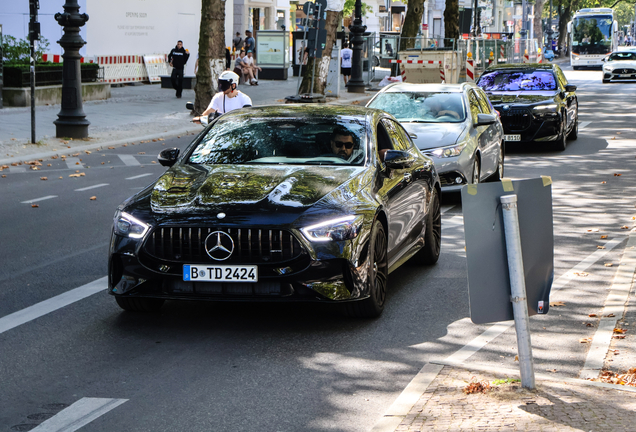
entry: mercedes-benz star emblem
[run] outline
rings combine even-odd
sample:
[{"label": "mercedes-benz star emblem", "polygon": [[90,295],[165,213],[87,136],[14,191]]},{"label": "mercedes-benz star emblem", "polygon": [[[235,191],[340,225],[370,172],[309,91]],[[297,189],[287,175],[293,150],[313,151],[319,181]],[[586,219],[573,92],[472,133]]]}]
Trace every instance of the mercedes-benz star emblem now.
[{"label": "mercedes-benz star emblem", "polygon": [[510,109],[510,106],[508,105],[503,105],[503,107],[502,107],[504,111],[506,111]]},{"label": "mercedes-benz star emblem", "polygon": [[226,217],[226,214],[222,212],[220,213],[218,213],[217,216],[218,219],[222,219]]},{"label": "mercedes-benz star emblem", "polygon": [[216,231],[209,234],[205,240],[204,246],[207,253],[212,259],[219,261],[227,260],[232,254],[234,249],[234,243],[230,235],[221,231]]}]

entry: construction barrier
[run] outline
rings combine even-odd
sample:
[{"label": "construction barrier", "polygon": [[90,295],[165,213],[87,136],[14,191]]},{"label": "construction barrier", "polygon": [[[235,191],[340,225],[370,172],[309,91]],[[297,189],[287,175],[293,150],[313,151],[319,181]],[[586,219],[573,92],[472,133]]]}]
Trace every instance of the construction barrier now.
[{"label": "construction barrier", "polygon": [[136,55],[118,55],[116,56],[96,56],[95,59],[98,64],[104,68],[104,82],[113,83],[148,82],[148,75],[144,67],[142,56]]},{"label": "construction barrier", "polygon": [[390,60],[389,63],[402,64],[428,64],[441,65],[442,63],[441,61],[427,60]]},{"label": "construction barrier", "polygon": [[[59,63],[63,63],[63,59],[62,55],[56,54],[42,54],[42,61],[46,62]],[[84,63],[85,58],[81,56],[80,63]],[[93,63],[93,60],[90,60],[89,63]]]},{"label": "construction barrier", "polygon": [[160,54],[162,55],[144,55],[143,57],[148,78],[149,82],[160,82],[161,80],[160,75],[170,75],[172,70],[169,70],[169,65],[167,61],[167,55]]},{"label": "construction barrier", "polygon": [[472,58],[472,54],[468,52],[468,56],[466,62],[466,81],[469,82],[475,82],[474,62]]},{"label": "construction barrier", "polygon": [[505,49],[505,45],[501,43],[500,48],[499,61],[500,63],[504,63],[506,62]]},{"label": "construction barrier", "polygon": [[443,68],[440,68],[440,77],[441,83],[445,83],[445,73]]}]

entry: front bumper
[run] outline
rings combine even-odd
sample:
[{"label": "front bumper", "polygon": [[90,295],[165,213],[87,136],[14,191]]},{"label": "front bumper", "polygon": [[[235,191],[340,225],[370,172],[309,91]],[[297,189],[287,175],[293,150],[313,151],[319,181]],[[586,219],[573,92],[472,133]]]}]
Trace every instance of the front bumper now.
[{"label": "front bumper", "polygon": [[630,69],[616,69],[612,71],[603,70],[603,80],[608,81],[629,81],[636,80],[636,69]]},{"label": "front bumper", "polygon": [[171,299],[214,301],[342,301],[360,300],[368,297],[368,281],[370,265],[368,261],[368,240],[362,234],[353,240],[320,244],[311,251],[305,251],[295,258],[274,263],[244,263],[258,265],[259,282],[192,282],[183,280],[183,264],[210,265],[214,262],[179,262],[163,260],[148,254],[142,242],[112,234],[111,251],[109,255],[109,280],[108,291],[111,295]]},{"label": "front bumper", "polygon": [[507,145],[519,143],[525,143],[551,141],[558,141],[562,128],[562,116],[558,113],[539,115],[535,114],[529,109],[518,109],[514,108],[506,111],[496,107],[501,115],[501,120],[504,130],[504,135],[520,135],[520,140],[516,141],[511,141],[505,140]]},{"label": "front bumper", "polygon": [[430,149],[423,149],[421,152],[432,159],[440,179],[440,184],[443,190],[448,192],[459,191],[462,187],[468,183],[471,178],[474,160],[472,156],[473,149],[465,148],[459,156],[451,157],[438,157],[430,153]]}]

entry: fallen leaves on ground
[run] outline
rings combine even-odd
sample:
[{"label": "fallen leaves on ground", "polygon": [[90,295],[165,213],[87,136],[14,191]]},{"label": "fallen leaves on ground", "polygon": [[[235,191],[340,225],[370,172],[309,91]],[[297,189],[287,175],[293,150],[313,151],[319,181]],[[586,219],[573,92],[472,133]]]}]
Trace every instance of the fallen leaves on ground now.
[{"label": "fallen leaves on ground", "polygon": [[77,173],[69,175],[69,177],[72,177],[77,178],[85,176],[85,173]]},{"label": "fallen leaves on ground", "polygon": [[95,200],[98,198],[96,196],[92,196],[91,198],[90,196],[90,200]]},{"label": "fallen leaves on ground", "polygon": [[590,343],[592,340],[592,338],[582,338],[578,340],[580,341],[578,342],[583,343]]},{"label": "fallen leaves on ground", "polygon": [[39,166],[43,165],[39,162],[34,160],[32,161],[25,162],[25,164],[35,166]]},{"label": "fallen leaves on ground", "polygon": [[49,164],[46,165],[49,167],[51,167],[53,165],[49,163]]},{"label": "fallen leaves on ground", "polygon": [[517,355],[515,355],[514,361],[517,362],[519,361],[519,356]]},{"label": "fallen leaves on ground", "polygon": [[589,274],[590,273],[582,272],[573,272],[574,275],[582,277],[587,277]]},{"label": "fallen leaves on ground", "polygon": [[602,181],[601,184],[606,184],[606,181]]},{"label": "fallen leaves on ground", "polygon": [[79,153],[76,153],[71,155],[74,157],[78,157],[79,155]]},{"label": "fallen leaves on ground", "polygon": [[595,313],[592,313],[588,314],[588,317],[597,317],[597,314]]},{"label": "fallen leaves on ground", "polygon": [[482,393],[484,394],[488,392],[491,388],[490,384],[486,381],[473,381],[467,385],[463,390],[464,394],[469,394]]},{"label": "fallen leaves on ground", "polygon": [[609,237],[606,235],[602,235],[601,234],[600,239],[606,239]]},{"label": "fallen leaves on ground", "polygon": [[615,314],[611,313],[606,315],[604,316],[606,317],[615,317]]},{"label": "fallen leaves on ground", "polygon": [[619,173],[614,173],[614,176],[620,176],[623,174]]},{"label": "fallen leaves on ground", "polygon": [[625,339],[626,336],[624,335],[614,335],[613,338],[616,339]]},{"label": "fallen leaves on ground", "polygon": [[40,177],[40,181],[41,180],[45,181],[48,180],[48,177]]},{"label": "fallen leaves on ground", "polygon": [[586,232],[599,232],[599,229],[597,228],[591,228],[586,230],[588,231]]},{"label": "fallen leaves on ground", "polygon": [[597,245],[597,248],[600,249],[604,249],[607,247],[603,246]]},{"label": "fallen leaves on ground", "polygon": [[605,263],[604,266],[607,267],[612,267],[613,265],[613,263]]},{"label": "fallen leaves on ground", "polygon": [[554,373],[558,372],[557,371],[557,369],[546,369],[546,371]]},{"label": "fallen leaves on ground", "polygon": [[556,301],[554,302],[550,302],[550,307],[556,307],[565,306],[565,303],[561,301]]},{"label": "fallen leaves on ground", "polygon": [[40,206],[37,204],[32,204],[31,207],[33,208],[37,208]]},{"label": "fallen leaves on ground", "polygon": [[627,329],[618,328],[614,328],[613,332],[617,334],[623,334],[627,332]]},{"label": "fallen leaves on ground", "polygon": [[144,155],[147,153],[143,152],[138,152],[139,155]]},{"label": "fallen leaves on ground", "polygon": [[599,381],[612,384],[625,385],[629,386],[636,387],[636,368],[630,368],[626,373],[620,374],[607,370],[602,370],[598,379],[594,379],[595,381]]},{"label": "fallen leaves on ground", "polygon": [[629,227],[625,225],[623,226],[621,226],[620,229],[629,229]]},{"label": "fallen leaves on ground", "polygon": [[588,322],[583,322],[584,325],[585,323],[586,327],[592,327],[593,325],[592,323]]},{"label": "fallen leaves on ground", "polygon": [[115,149],[115,147],[109,146],[108,149]]},{"label": "fallen leaves on ground", "polygon": [[2,178],[6,178],[6,174],[5,176],[3,173]]}]

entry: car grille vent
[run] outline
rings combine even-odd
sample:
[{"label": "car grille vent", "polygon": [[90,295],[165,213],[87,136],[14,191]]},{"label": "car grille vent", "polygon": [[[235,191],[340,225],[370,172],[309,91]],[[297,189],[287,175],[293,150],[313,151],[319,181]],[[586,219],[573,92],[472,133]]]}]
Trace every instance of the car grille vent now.
[{"label": "car grille vent", "polygon": [[502,122],[507,130],[523,130],[529,127],[532,121],[532,116],[528,110],[523,108],[511,108],[508,110],[502,110],[501,112]]},{"label": "car grille vent", "polygon": [[636,69],[621,69],[617,70],[614,70],[613,73],[618,74],[636,74]]},{"label": "car grille vent", "polygon": [[298,257],[305,252],[299,241],[288,231],[284,230],[239,228],[181,227],[158,227],[150,235],[144,245],[145,252],[156,258],[169,261],[187,263],[218,262],[209,257],[205,249],[205,240],[210,233],[217,231],[228,233],[234,242],[234,249],[230,257],[222,262],[226,264],[239,263],[248,264],[277,263],[291,260]]}]

